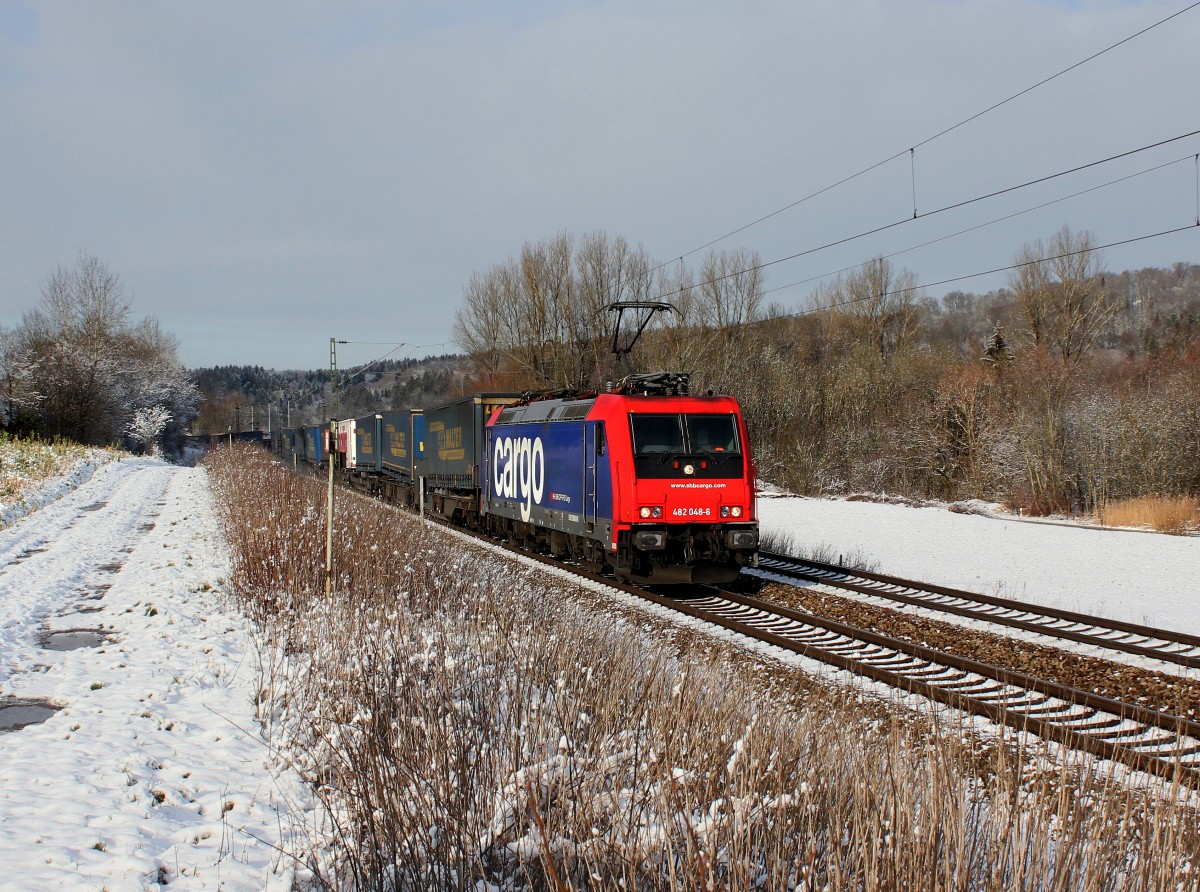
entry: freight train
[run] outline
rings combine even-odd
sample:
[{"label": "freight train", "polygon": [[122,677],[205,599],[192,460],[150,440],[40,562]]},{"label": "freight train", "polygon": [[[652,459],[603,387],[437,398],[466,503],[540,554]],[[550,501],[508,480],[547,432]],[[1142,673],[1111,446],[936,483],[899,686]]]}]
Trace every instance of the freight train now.
[{"label": "freight train", "polygon": [[743,567],[756,565],[759,540],[755,495],[755,470],[742,412],[732,396],[690,395],[688,377],[680,372],[630,375],[604,393],[561,392],[535,395],[479,393],[432,408],[387,412],[338,421],[333,439],[327,426],[275,432],[271,447],[288,459],[324,467],[329,460],[347,484],[380,497],[618,577],[651,584],[720,583],[735,580]]}]

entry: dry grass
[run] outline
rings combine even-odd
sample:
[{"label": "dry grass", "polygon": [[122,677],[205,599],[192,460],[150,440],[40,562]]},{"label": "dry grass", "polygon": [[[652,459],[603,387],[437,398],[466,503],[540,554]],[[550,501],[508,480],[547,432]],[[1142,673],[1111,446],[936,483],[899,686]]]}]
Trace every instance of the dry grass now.
[{"label": "dry grass", "polygon": [[1108,503],[1097,516],[1098,521],[1106,526],[1119,527],[1142,527],[1173,535],[1186,535],[1200,528],[1200,500],[1193,497],[1143,497]]},{"label": "dry grass", "polygon": [[214,454],[208,465],[234,561],[233,588],[263,628],[261,715],[271,741],[311,782],[332,815],[331,842],[314,870],[334,888],[495,890],[674,889],[1158,890],[1196,887],[1200,834],[1195,815],[1170,796],[1130,793],[1106,774],[1035,748],[985,746],[955,719],[887,720],[857,707],[853,690],[783,709],[720,657],[672,653],[641,624],[626,622],[571,585],[463,546],[436,529],[358,498],[340,497],[335,596],[323,597],[321,486],[288,474],[248,447]]},{"label": "dry grass", "polygon": [[848,551],[840,550],[827,543],[817,543],[800,542],[797,536],[789,532],[770,531],[762,534],[760,545],[763,551],[796,558],[800,560],[808,560],[845,567],[850,569],[868,572],[879,572],[878,561],[859,549]]},{"label": "dry grass", "polygon": [[88,460],[99,462],[115,458],[117,453],[111,450],[83,446],[64,440],[45,441],[35,437],[24,439],[12,437],[0,431],[0,505],[21,502],[28,493],[46,480],[65,474],[81,462]]}]

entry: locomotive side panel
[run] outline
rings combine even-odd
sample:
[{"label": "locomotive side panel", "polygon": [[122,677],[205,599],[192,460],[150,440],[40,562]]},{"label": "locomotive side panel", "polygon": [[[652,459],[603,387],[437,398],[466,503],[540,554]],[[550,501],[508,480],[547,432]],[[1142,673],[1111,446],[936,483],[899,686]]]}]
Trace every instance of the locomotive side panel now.
[{"label": "locomotive side panel", "polygon": [[491,425],[487,430],[484,484],[484,512],[527,524],[607,542],[611,525],[611,473],[606,456],[594,454],[594,426],[580,420],[540,421]]}]

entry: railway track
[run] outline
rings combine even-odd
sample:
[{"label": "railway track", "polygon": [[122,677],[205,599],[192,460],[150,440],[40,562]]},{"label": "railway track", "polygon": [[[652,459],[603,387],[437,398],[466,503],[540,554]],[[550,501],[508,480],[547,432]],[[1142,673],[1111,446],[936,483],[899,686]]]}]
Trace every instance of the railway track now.
[{"label": "railway track", "polygon": [[670,610],[899,689],[1087,753],[1194,787],[1200,787],[1200,722],[957,656],[764,601],[752,596],[713,587],[693,587],[691,596],[677,597],[602,576],[505,544],[498,545],[506,550],[622,591]]},{"label": "railway track", "polygon": [[723,627],[890,686],[1101,757],[1194,786],[1200,784],[1200,724],[1178,716],[939,651],[729,591],[721,590],[683,603],[647,592],[653,600]]},{"label": "railway track", "polygon": [[[603,576],[471,531],[429,518],[471,538],[624,592],[673,611],[927,699],[1143,771],[1200,789],[1200,722],[947,653],[793,609],[741,593],[712,587],[692,587],[688,596],[670,595]],[[974,598],[977,602],[1011,612],[1018,603],[930,586],[913,589],[918,584],[874,574],[858,574],[863,588],[872,583],[904,590],[903,597],[918,597],[912,591],[949,599]],[[795,560],[806,568],[791,567],[798,578],[800,573],[852,576],[855,570]],[[763,568],[779,574],[778,556],[769,555]],[[1074,623],[1073,615],[1059,611],[1046,619]],[[1175,662],[1195,657],[1174,649]],[[1036,630],[1045,632],[1047,624],[1035,623]],[[1127,636],[1143,634],[1116,628]]]},{"label": "railway track", "polygon": [[902,604],[916,606],[994,624],[1172,663],[1188,669],[1200,668],[1200,637],[992,596],[844,567],[838,565],[768,553],[760,553],[760,570],[788,578],[818,583]]}]

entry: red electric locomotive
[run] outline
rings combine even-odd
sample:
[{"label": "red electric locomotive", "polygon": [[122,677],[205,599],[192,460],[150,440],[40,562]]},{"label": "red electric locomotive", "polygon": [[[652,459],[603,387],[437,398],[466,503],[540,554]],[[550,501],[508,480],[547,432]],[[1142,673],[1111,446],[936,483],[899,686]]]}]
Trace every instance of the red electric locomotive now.
[{"label": "red electric locomotive", "polygon": [[[540,395],[523,399],[514,394],[476,394],[439,406],[409,412],[398,423],[391,413],[340,421],[333,456],[349,482],[403,504],[416,505],[453,522],[492,533],[627,578],[656,584],[723,583],[736,579],[743,567],[756,566],[759,540],[755,498],[755,472],[746,427],[736,400],[729,396],[690,395],[685,373],[632,374],[605,393]],[[325,456],[309,447],[307,460],[321,462]],[[410,420],[412,443],[406,440]]]},{"label": "red electric locomotive", "polygon": [[756,564],[758,544],[754,468],[746,429],[737,401],[729,396],[689,396],[686,374],[662,373],[627,377],[609,393],[536,399],[496,411],[489,421],[483,455],[481,510],[485,524],[496,533],[527,540],[554,553],[608,566],[618,576],[663,584],[733,581],[742,567]]}]

